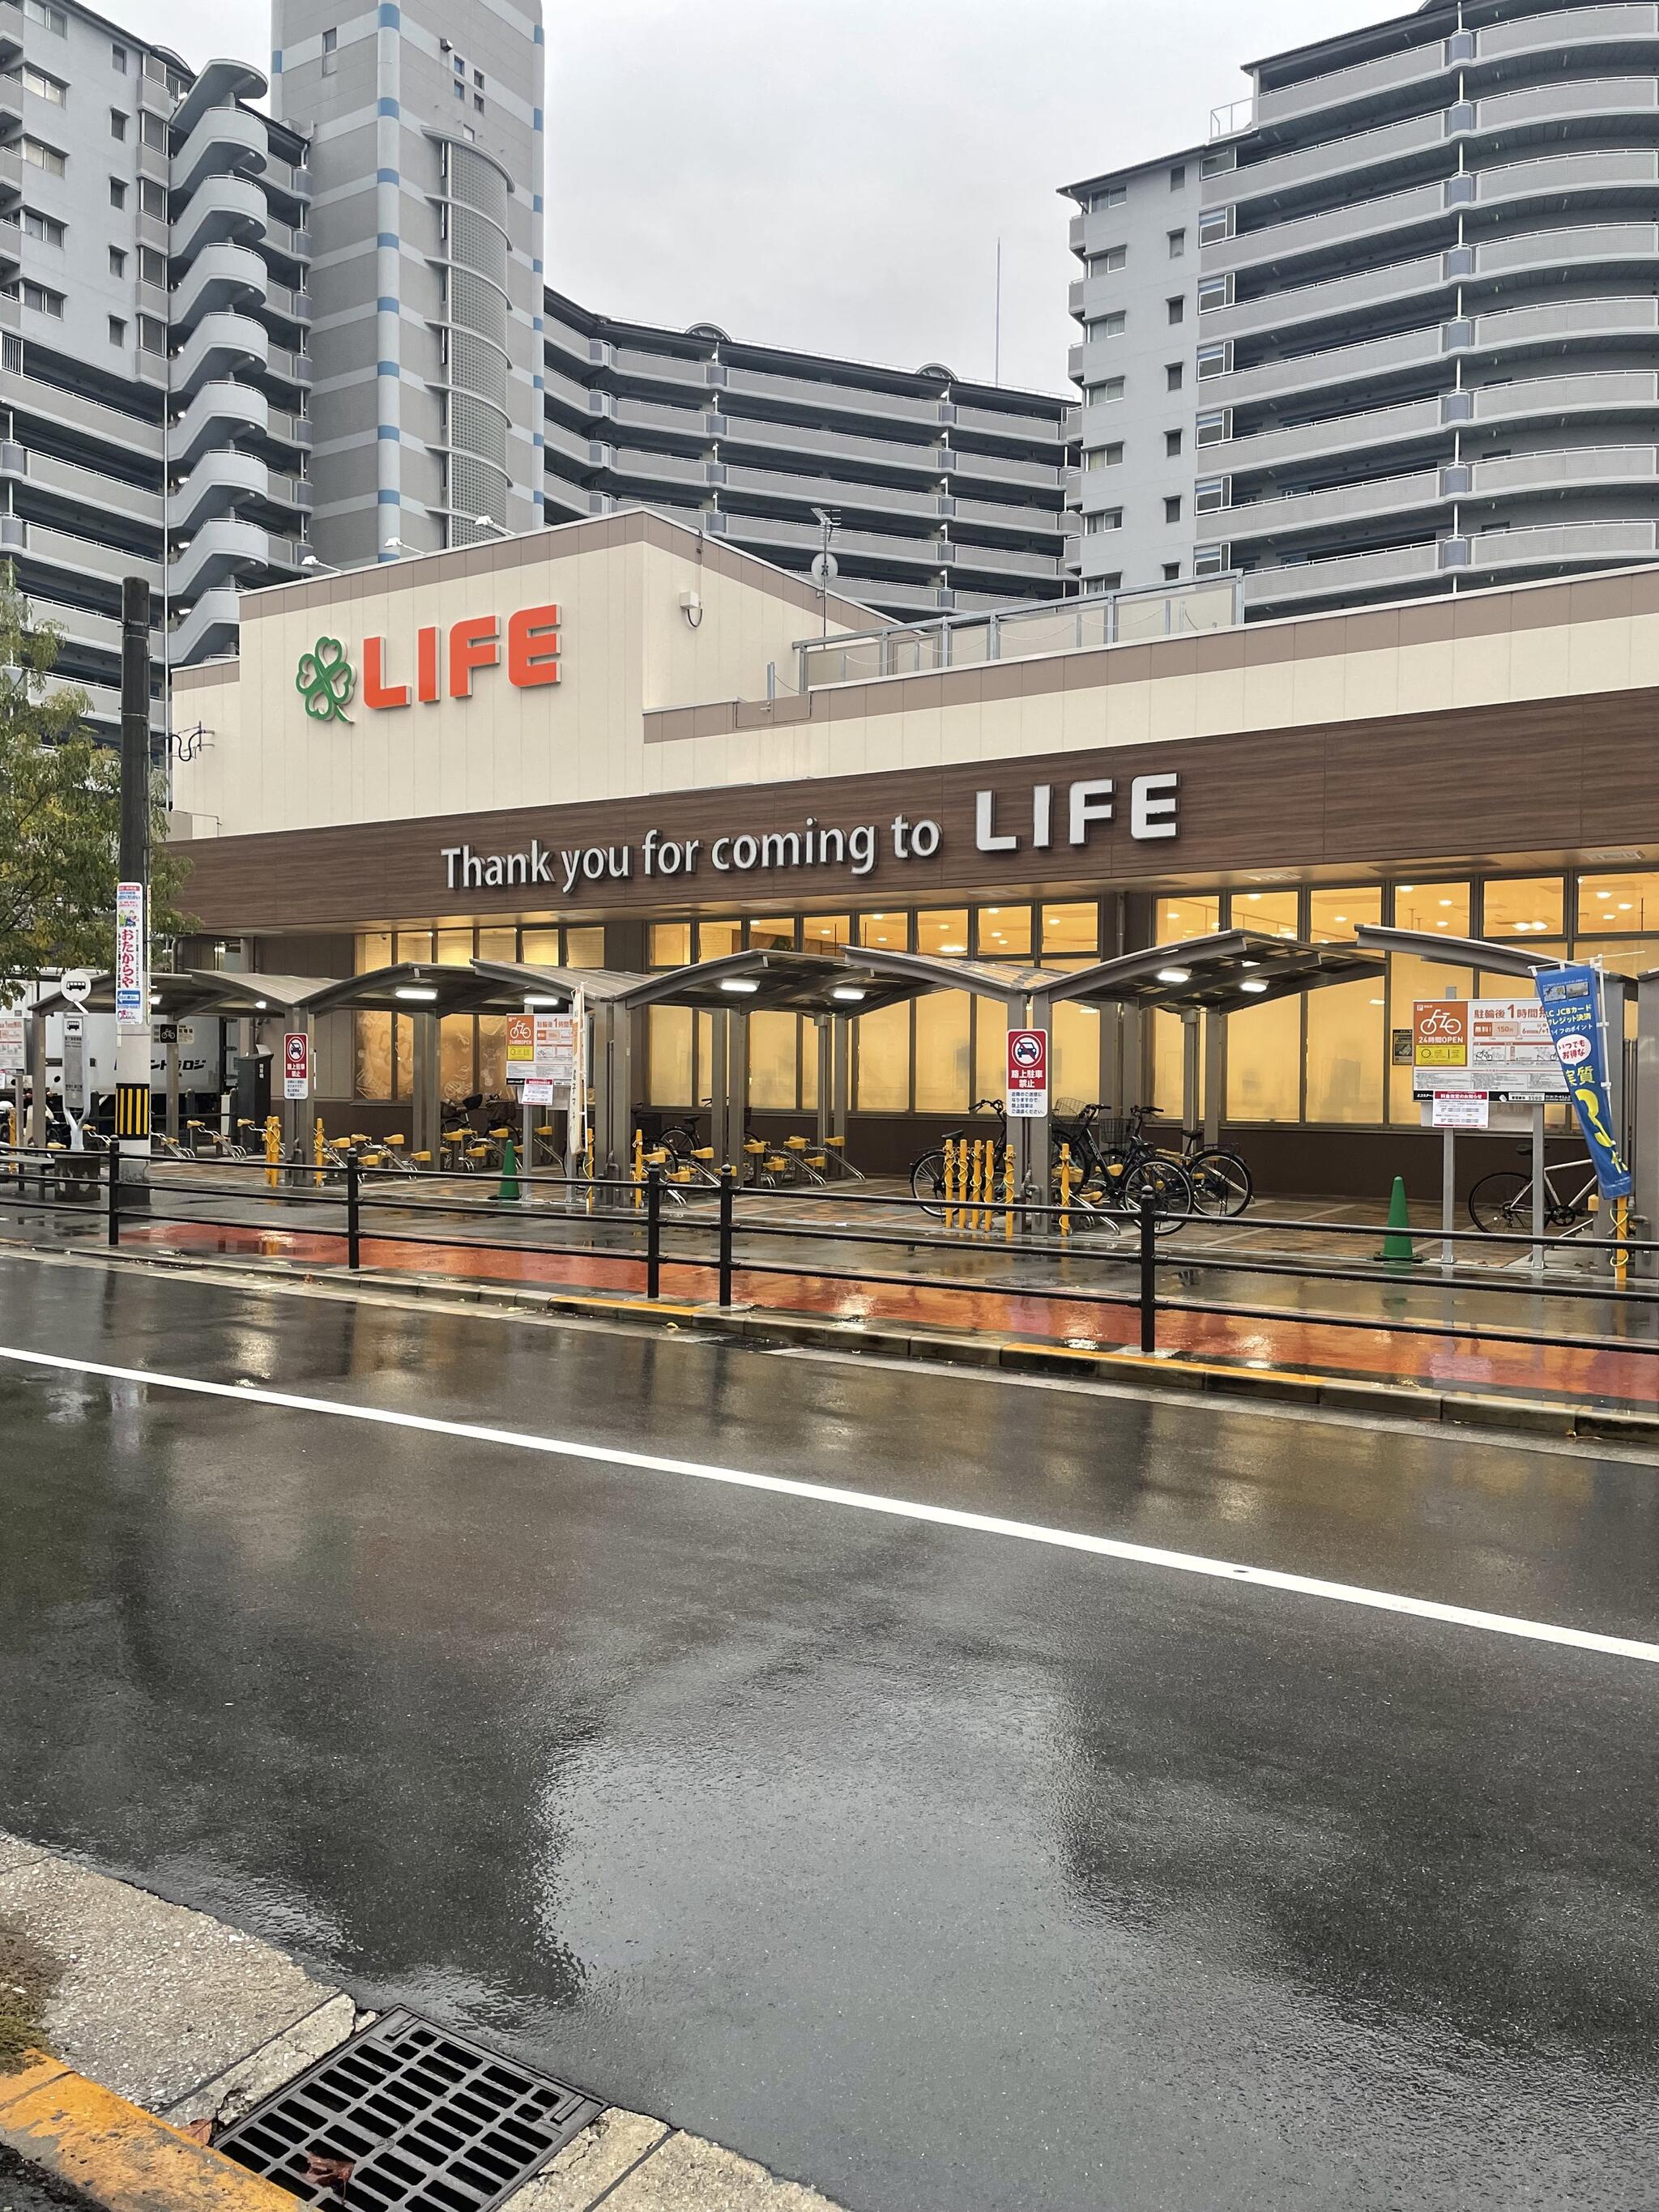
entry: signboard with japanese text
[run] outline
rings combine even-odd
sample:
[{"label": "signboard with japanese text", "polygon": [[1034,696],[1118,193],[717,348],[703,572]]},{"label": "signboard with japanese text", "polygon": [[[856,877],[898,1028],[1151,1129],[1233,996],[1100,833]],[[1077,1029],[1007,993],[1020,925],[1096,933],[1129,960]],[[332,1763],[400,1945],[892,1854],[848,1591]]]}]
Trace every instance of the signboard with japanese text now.
[{"label": "signboard with japanese text", "polygon": [[1423,1102],[1456,1091],[1482,1094],[1498,1103],[1530,1103],[1565,1097],[1566,1088],[1546,1023],[1534,998],[1419,1001],[1413,1006],[1413,1092]]},{"label": "signboard with japanese text", "polygon": [[305,1033],[291,1032],[285,1034],[283,1040],[283,1098],[288,1101],[303,1101],[310,1096],[311,1041]]},{"label": "signboard with japanese text", "polygon": [[1569,963],[1539,973],[1534,981],[1541,1010],[1583,1134],[1588,1143],[1601,1197],[1612,1201],[1630,1196],[1634,1177],[1620,1148],[1611,1091],[1601,973],[1589,963]]},{"label": "signboard with japanese text", "polygon": [[1490,1126],[1489,1097],[1486,1092],[1461,1091],[1437,1091],[1432,1099],[1431,1127],[1440,1128],[1485,1129]]},{"label": "signboard with japanese text", "polygon": [[567,1087],[574,1082],[576,1024],[574,1015],[557,1013],[524,1013],[507,1017],[507,1073],[510,1082],[537,1080]]},{"label": "signboard with japanese text", "polygon": [[123,883],[116,888],[116,938],[114,974],[115,1014],[118,1025],[143,1024],[148,1017],[148,982],[145,936],[145,894],[142,883]]},{"label": "signboard with japanese text", "polygon": [[0,1076],[21,1073],[26,1066],[26,1017],[20,1013],[0,1012]]},{"label": "signboard with japanese text", "polygon": [[1048,1032],[1040,1030],[1008,1031],[1007,1042],[1007,1112],[1012,1118],[1041,1118],[1048,1113]]}]

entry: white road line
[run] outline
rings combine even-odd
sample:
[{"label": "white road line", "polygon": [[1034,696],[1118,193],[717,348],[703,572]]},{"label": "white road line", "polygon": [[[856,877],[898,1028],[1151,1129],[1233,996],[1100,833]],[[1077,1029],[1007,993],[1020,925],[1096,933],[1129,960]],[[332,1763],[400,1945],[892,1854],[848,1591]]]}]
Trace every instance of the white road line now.
[{"label": "white road line", "polygon": [[707,1463],[277,1391],[248,1382],[228,1384],[0,1346],[0,1360],[181,1392],[434,1434],[599,1464],[672,1474],[978,1534],[988,1534],[1480,1631],[1659,1664],[1657,1644],[989,1515]]}]

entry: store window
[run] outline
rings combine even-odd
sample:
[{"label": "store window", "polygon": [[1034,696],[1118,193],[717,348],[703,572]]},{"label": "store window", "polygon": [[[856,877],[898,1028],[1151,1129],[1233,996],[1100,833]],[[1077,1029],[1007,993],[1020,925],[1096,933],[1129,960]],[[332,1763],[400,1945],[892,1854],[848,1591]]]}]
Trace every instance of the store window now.
[{"label": "store window", "polygon": [[477,957],[482,959],[508,963],[515,962],[518,957],[517,945],[518,933],[514,927],[500,928],[481,928],[477,933]]},{"label": "store window", "polygon": [[[1070,1104],[1098,1102],[1101,1093],[1101,1014],[1092,1007],[1062,1000],[1054,1005],[1052,1048],[1054,1064],[1050,1078],[1053,1098]],[[1092,957],[1054,963],[1062,969],[1075,969],[1095,965]],[[999,1096],[1006,1085],[1006,1028],[1003,1041],[1005,1057],[1005,1082],[998,1085]]]},{"label": "store window", "polygon": [[[1389,957],[1387,981],[1389,1035],[1389,1118],[1394,1125],[1419,1127],[1420,1116],[1413,1096],[1412,1038],[1414,1005],[1418,1000],[1472,996],[1475,981],[1468,968],[1441,965],[1414,955],[1395,954]],[[1504,986],[1505,994],[1517,988],[1512,983]]]},{"label": "store window", "polygon": [[807,916],[802,925],[802,947],[808,951],[827,952],[848,945],[851,940],[851,916],[843,915]]},{"label": "store window", "polygon": [[655,1006],[647,1009],[648,1102],[653,1106],[684,1109],[693,1103],[693,1013],[690,1008]]},{"label": "store window", "polygon": [[689,923],[651,924],[648,933],[648,962],[652,969],[670,969],[691,963],[691,928]]},{"label": "store window", "polygon": [[1305,1115],[1310,1122],[1376,1124],[1382,1119],[1388,1032],[1387,1004],[1382,976],[1319,988],[1307,994]]},{"label": "store window", "polygon": [[[353,1015],[354,1096],[363,1100],[389,1100],[392,1095],[392,1018],[386,1012],[361,1012]],[[358,975],[376,972],[392,963],[392,939],[389,933],[359,935],[356,947],[355,971]]]},{"label": "store window", "polygon": [[915,1106],[917,1112],[965,1113],[969,1103],[972,997],[967,993],[951,991],[928,994],[916,1000],[915,1026]]},{"label": "store window", "polygon": [[789,1012],[758,1011],[748,1018],[749,1104],[755,1109],[793,1112],[797,1109],[799,1017]]},{"label": "store window", "polygon": [[1468,936],[1471,929],[1471,890],[1467,882],[1440,882],[1423,884],[1399,884],[1395,886],[1394,921],[1396,927],[1411,931]]},{"label": "store window", "polygon": [[977,949],[980,958],[989,961],[1030,960],[1032,948],[1032,914],[1029,906],[980,908],[976,914]]},{"label": "store window", "polygon": [[566,929],[563,965],[574,969],[603,968],[605,962],[604,929],[599,927]]},{"label": "store window", "polygon": [[1231,894],[1231,921],[1233,927],[1252,929],[1285,938],[1296,938],[1299,933],[1299,896],[1296,891],[1270,892],[1252,890]]},{"label": "store window", "polygon": [[520,957],[526,964],[553,968],[563,965],[561,933],[557,927],[528,928],[521,933]]},{"label": "store window", "polygon": [[1163,945],[1216,933],[1221,927],[1221,897],[1217,894],[1184,894],[1156,901],[1154,913],[1154,944]]},{"label": "store window", "polygon": [[1560,935],[1564,928],[1564,882],[1558,877],[1490,879],[1483,886],[1481,934],[1487,937]]},{"label": "store window", "polygon": [[506,1057],[506,1018],[502,1016],[481,1016],[477,1018],[476,1036],[477,1089],[487,1096],[503,1097],[508,1094]]},{"label": "store window", "polygon": [[969,948],[969,919],[967,908],[923,911],[916,915],[916,948],[919,953],[946,958],[966,957]]},{"label": "store window", "polygon": [[473,932],[470,929],[445,929],[436,933],[436,964],[452,966],[468,966],[473,957]]},{"label": "store window", "polygon": [[696,958],[700,963],[741,950],[741,924],[733,919],[701,921],[698,926]]},{"label": "store window", "polygon": [[445,1017],[440,1023],[440,1079],[441,1097],[447,1106],[474,1095],[480,1087],[474,1081],[474,1022],[471,1015]]},{"label": "store window", "polygon": [[434,963],[434,933],[428,931],[401,931],[396,933],[393,957],[396,963]]},{"label": "store window", "polygon": [[1294,1122],[1300,1117],[1302,998],[1296,994],[1229,1016],[1227,1109],[1229,1119],[1240,1121]]},{"label": "store window", "polygon": [[909,918],[907,914],[884,913],[862,914],[858,919],[859,943],[865,946],[883,950],[906,951],[909,950]]},{"label": "store window", "polygon": [[[1186,1024],[1182,1016],[1167,1011],[1157,1011],[1152,1015],[1152,1103],[1159,1117],[1179,1122],[1184,1111]],[[1204,1040],[1200,1029],[1200,1045],[1198,1111],[1201,1119],[1205,1101],[1205,1068]]]},{"label": "store window", "polygon": [[861,1112],[904,1113],[909,1110],[911,1007],[907,1002],[858,1018],[855,1026],[856,1075],[854,1103]]},{"label": "store window", "polygon": [[1042,957],[1046,963],[1056,956],[1097,952],[1099,942],[1099,909],[1097,902],[1047,906],[1042,909]]},{"label": "store window", "polygon": [[1632,933],[1659,927],[1659,873],[1651,873],[1581,876],[1577,893],[1577,929],[1581,933]]},{"label": "store window", "polygon": [[749,946],[754,949],[793,951],[796,941],[796,927],[794,917],[750,919],[747,926]]},{"label": "store window", "polygon": [[1313,943],[1322,944],[1352,941],[1358,924],[1379,924],[1382,916],[1381,888],[1367,887],[1340,890],[1314,890],[1310,895],[1309,937]]}]

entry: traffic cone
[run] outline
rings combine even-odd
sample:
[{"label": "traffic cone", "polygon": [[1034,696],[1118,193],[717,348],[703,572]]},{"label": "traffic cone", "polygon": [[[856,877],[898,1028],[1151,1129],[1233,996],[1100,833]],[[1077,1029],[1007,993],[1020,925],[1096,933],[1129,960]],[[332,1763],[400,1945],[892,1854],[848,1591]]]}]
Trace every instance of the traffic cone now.
[{"label": "traffic cone", "polygon": [[497,1202],[519,1202],[520,1195],[518,1175],[518,1166],[514,1139],[508,1136],[505,1145],[500,1184],[495,1196]]},{"label": "traffic cone", "polygon": [[1395,1265],[1419,1265],[1410,1235],[1409,1211],[1403,1177],[1396,1176],[1393,1184],[1383,1247],[1374,1257],[1382,1261]]}]

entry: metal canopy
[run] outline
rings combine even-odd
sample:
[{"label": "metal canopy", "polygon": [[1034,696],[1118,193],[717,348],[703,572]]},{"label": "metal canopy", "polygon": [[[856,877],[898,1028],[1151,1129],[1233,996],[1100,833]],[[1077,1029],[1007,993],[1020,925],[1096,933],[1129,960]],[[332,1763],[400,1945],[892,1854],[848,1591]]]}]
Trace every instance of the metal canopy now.
[{"label": "metal canopy", "polygon": [[623,999],[645,980],[635,974],[602,969],[581,969],[479,959],[471,963],[473,972],[502,990],[517,994],[521,1006],[535,1000],[550,1008],[568,1008],[580,994],[591,1003]]},{"label": "metal canopy", "polygon": [[920,991],[957,990],[1003,1002],[1042,993],[1059,996],[1059,986],[1068,980],[1065,973],[1030,966],[945,958],[930,955],[869,949],[849,955],[882,974],[911,978]]},{"label": "metal canopy", "polygon": [[336,979],[310,977],[247,971],[191,971],[204,987],[212,987],[214,1009],[228,1016],[254,1018],[267,1012],[295,1011],[308,1007],[319,994],[334,988]]},{"label": "metal canopy", "polygon": [[417,963],[404,963],[330,983],[308,1001],[307,1011],[316,1015],[343,1010],[390,1012],[408,1017],[427,1012],[439,1017],[485,1011],[519,1010],[523,994],[515,994],[475,970],[472,963],[453,966]]},{"label": "metal canopy", "polygon": [[1469,966],[1508,977],[1529,981],[1538,967],[1558,965],[1554,960],[1540,961],[1528,948],[1372,924],[1359,924],[1357,928],[1357,939],[1363,947],[1383,953],[1408,954],[1455,966]]},{"label": "metal canopy", "polygon": [[849,950],[823,953],[772,951],[756,947],[644,979],[626,994],[623,1001],[630,1010],[659,1005],[695,1007],[713,1012],[746,1014],[774,1011],[847,1017],[874,1012],[915,997],[936,985],[908,975],[878,973],[878,955]]},{"label": "metal canopy", "polygon": [[[218,978],[190,972],[161,972],[150,975],[151,1018],[167,1021],[182,1020],[213,1009],[219,1002]],[[112,1013],[115,1009],[115,981],[112,973],[95,975],[84,1010],[97,1013]],[[29,1011],[37,1018],[82,1011],[58,988],[42,996]]]},{"label": "metal canopy", "polygon": [[1230,1013],[1322,987],[1382,975],[1386,964],[1382,956],[1346,945],[1317,945],[1249,930],[1231,930],[1128,954],[1042,984],[1042,995],[1051,1002],[1129,1005],[1180,1013],[1201,1010]]}]

